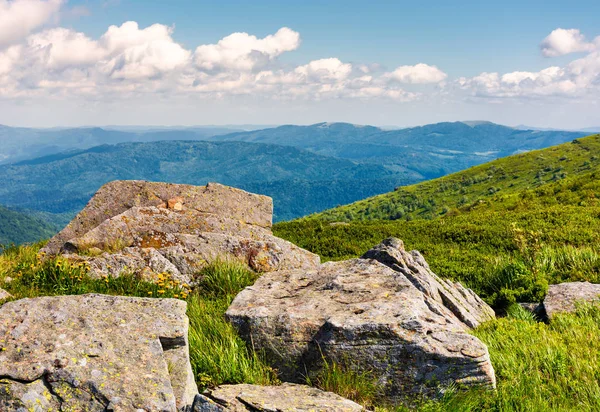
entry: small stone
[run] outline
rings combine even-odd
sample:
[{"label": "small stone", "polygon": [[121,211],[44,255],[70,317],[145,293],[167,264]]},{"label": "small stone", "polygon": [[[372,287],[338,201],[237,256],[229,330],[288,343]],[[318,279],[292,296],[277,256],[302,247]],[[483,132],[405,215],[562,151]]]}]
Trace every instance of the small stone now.
[{"label": "small stone", "polygon": [[543,302],[543,304],[547,317],[551,320],[554,315],[558,313],[562,313],[575,312],[577,308],[578,304],[583,304],[587,303],[600,302],[600,284],[594,284],[587,282],[569,282],[549,286],[548,292]]},{"label": "small stone", "polygon": [[170,209],[177,210],[175,211],[180,211],[183,209],[183,205],[184,199],[181,197],[175,197],[177,198],[169,199],[167,202],[167,207]]}]

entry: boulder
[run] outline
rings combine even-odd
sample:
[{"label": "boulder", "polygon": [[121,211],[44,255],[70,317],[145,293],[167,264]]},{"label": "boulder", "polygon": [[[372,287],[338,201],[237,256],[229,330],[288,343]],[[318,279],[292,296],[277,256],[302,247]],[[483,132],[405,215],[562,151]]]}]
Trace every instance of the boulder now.
[{"label": "boulder", "polygon": [[188,336],[188,322],[185,302],[180,300],[123,297],[89,294],[78,296],[44,297],[18,300],[4,304],[0,309],[0,410],[22,410],[125,411],[177,411],[190,410],[197,392],[189,359]]},{"label": "boulder", "polygon": [[446,317],[453,315],[461,322],[470,328],[475,328],[481,323],[495,318],[495,311],[476,294],[471,290],[463,287],[460,283],[442,279],[430,270],[429,265],[418,251],[406,252],[402,240],[394,238],[388,238],[364,254],[362,259],[374,259],[400,273],[424,294],[427,305],[435,312]]},{"label": "boulder", "polygon": [[195,186],[135,181],[117,181],[104,185],[72,222],[51,240],[42,252],[47,255],[63,254],[74,262],[87,262],[92,276],[118,276],[122,273],[127,272],[150,278],[159,273],[167,272],[182,283],[193,284],[196,273],[209,262],[216,259],[233,258],[241,260],[258,272],[298,268],[311,268],[319,265],[319,257],[273,235],[271,231],[272,202],[270,198],[213,183],[200,187]]},{"label": "boulder", "polygon": [[330,392],[326,392],[308,386],[289,383],[285,383],[280,386],[264,386],[244,384],[236,385],[225,385],[212,390],[207,396],[199,395],[195,405],[194,412],[270,412],[274,411],[305,412],[354,412],[363,411],[363,407],[349,400]]},{"label": "boulder", "polygon": [[437,394],[437,386],[455,384],[467,386],[478,385],[491,388],[495,387],[495,376],[486,345],[469,333],[470,328],[495,316],[493,310],[471,291],[455,283],[443,281],[430,271],[423,258],[416,252],[406,252],[401,241],[390,239],[377,246],[362,258],[339,262],[328,262],[316,269],[275,271],[264,275],[238,295],[225,314],[245,340],[258,350],[264,350],[271,364],[279,370],[282,380],[299,382],[320,372],[324,359],[348,366],[359,372],[368,372],[377,380],[386,401],[400,404],[406,397]]},{"label": "boulder", "polygon": [[587,282],[570,282],[554,285],[550,285],[546,296],[543,302],[543,305],[548,319],[551,319],[556,313],[573,312],[576,310],[578,303],[589,303],[600,300],[600,284],[594,284]]}]

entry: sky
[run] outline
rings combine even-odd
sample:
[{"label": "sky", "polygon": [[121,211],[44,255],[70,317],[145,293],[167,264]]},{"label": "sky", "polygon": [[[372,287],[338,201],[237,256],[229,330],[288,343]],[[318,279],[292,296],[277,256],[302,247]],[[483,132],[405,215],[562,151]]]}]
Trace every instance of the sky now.
[{"label": "sky", "polygon": [[338,121],[385,126],[411,126],[443,121],[486,120],[504,124],[573,129],[600,126],[600,2],[596,1],[439,1],[303,1],[95,0],[0,0],[0,124],[28,127],[127,125],[307,124]]}]

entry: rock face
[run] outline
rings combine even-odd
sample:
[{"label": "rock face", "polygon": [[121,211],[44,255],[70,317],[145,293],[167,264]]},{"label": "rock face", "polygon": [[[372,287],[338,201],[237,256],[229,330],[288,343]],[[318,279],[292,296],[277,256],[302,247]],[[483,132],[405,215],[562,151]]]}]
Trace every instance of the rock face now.
[{"label": "rock face", "polygon": [[550,285],[546,296],[543,303],[547,317],[551,319],[556,313],[573,312],[577,309],[577,303],[588,303],[600,300],[600,284],[592,284],[588,282],[572,282],[554,285]]},{"label": "rock face", "polygon": [[210,399],[201,395],[195,404],[194,412],[217,412],[221,411],[234,412],[270,412],[274,411],[305,412],[353,412],[364,411],[361,406],[351,401],[330,392],[325,392],[308,386],[285,383],[281,386],[235,385],[227,385],[216,388],[210,394]]},{"label": "rock face", "polygon": [[185,302],[174,299],[154,299],[90,295],[47,297],[19,300],[4,304],[0,310],[0,410],[69,411],[182,411],[191,409],[197,391],[190,363],[187,337],[188,325]]},{"label": "rock face", "polygon": [[495,378],[486,345],[468,333],[469,328],[494,317],[494,311],[472,292],[457,284],[443,281],[430,271],[422,256],[415,252],[405,252],[401,240],[388,239],[367,253],[363,258],[322,264],[318,269],[277,271],[263,275],[253,286],[247,288],[236,297],[227,311],[227,316],[243,337],[258,350],[264,350],[284,380],[299,381],[307,374],[311,376],[320,370],[323,358],[352,367],[360,371],[372,371],[389,402],[397,402],[416,394],[433,395],[436,386],[449,384],[495,386]]},{"label": "rock face", "polygon": [[111,275],[118,276],[125,271],[151,278],[159,273],[170,272],[176,280],[186,283],[193,283],[193,277],[206,263],[218,258],[234,257],[243,260],[253,269],[260,272],[285,269],[312,268],[319,264],[319,257],[271,234],[272,202],[270,198],[213,183],[201,187],[196,186],[136,181],[114,181],[103,186],[73,221],[50,241],[42,251],[49,255],[63,254],[75,262],[88,262],[91,276]]}]

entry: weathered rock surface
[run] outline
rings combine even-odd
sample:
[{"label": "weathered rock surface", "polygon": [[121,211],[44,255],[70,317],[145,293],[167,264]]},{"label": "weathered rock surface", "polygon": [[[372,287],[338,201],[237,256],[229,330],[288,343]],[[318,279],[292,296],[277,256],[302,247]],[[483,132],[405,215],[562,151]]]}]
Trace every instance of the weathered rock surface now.
[{"label": "weathered rock surface", "polygon": [[271,234],[272,202],[270,198],[213,183],[200,187],[196,186],[134,181],[116,181],[103,186],[79,215],[62,231],[54,237],[42,251],[50,255],[61,253],[77,262],[89,262],[91,276],[105,275],[118,276],[125,271],[151,278],[158,273],[169,272],[179,281],[192,284],[194,275],[212,259],[233,257],[244,261],[253,269],[260,272],[298,268],[312,268],[320,263],[317,256]]},{"label": "weathered rock surface", "polygon": [[280,386],[264,386],[243,384],[239,385],[226,385],[216,388],[209,394],[210,398],[200,395],[196,403],[194,412],[217,412],[221,411],[234,412],[329,412],[356,412],[365,410],[359,405],[330,392],[326,392],[308,386],[285,383]]},{"label": "weathered rock surface", "polygon": [[543,302],[543,305],[548,319],[551,319],[556,313],[573,312],[576,310],[578,303],[589,303],[600,300],[600,284],[594,284],[587,282],[571,282],[554,285],[550,285],[546,296]]},{"label": "weathered rock surface", "polygon": [[44,297],[14,301],[4,304],[0,309],[0,410],[24,410],[47,411],[174,411],[190,410],[197,392],[189,359],[188,335],[188,320],[185,313],[187,303],[174,299],[156,299],[121,297],[90,294],[77,296]]},{"label": "weathered rock surface", "polygon": [[386,399],[398,403],[407,396],[418,394],[433,395],[436,386],[449,384],[495,386],[495,377],[486,345],[468,333],[469,328],[494,317],[493,311],[472,292],[459,285],[441,280],[430,271],[419,253],[404,251],[402,242],[396,239],[388,239],[361,258],[340,262],[327,262],[317,269],[279,271],[266,274],[236,297],[227,311],[227,316],[244,338],[259,350],[264,350],[285,381],[300,381],[305,374],[314,375],[321,367],[323,357],[362,371],[372,371],[384,390]]},{"label": "weathered rock surface", "polygon": [[493,319],[495,315],[493,309],[471,290],[463,287],[460,283],[442,279],[430,270],[429,266],[421,254],[417,251],[406,252],[402,240],[394,238],[388,238],[363,255],[362,259],[374,259],[399,272],[419,290],[424,294],[425,301],[433,312],[449,318],[452,314],[468,327],[475,328],[482,322]]}]

